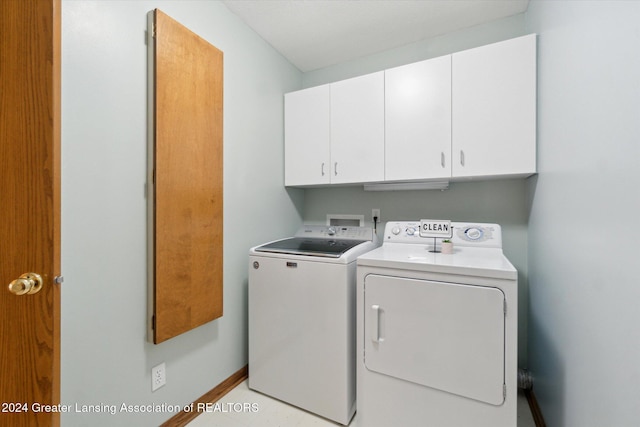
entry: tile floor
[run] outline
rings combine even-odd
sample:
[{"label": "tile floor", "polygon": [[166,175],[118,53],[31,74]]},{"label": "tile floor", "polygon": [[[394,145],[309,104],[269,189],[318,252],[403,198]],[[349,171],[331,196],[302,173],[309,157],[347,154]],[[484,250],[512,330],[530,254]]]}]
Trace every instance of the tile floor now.
[{"label": "tile floor", "polygon": [[[210,406],[210,412],[204,412],[187,425],[190,427],[337,427],[337,424],[262,394],[249,390],[246,380],[220,399],[218,407]],[[520,392],[518,403],[518,422],[517,427],[536,427],[526,399]],[[358,425],[357,412],[349,427],[366,427]]]}]

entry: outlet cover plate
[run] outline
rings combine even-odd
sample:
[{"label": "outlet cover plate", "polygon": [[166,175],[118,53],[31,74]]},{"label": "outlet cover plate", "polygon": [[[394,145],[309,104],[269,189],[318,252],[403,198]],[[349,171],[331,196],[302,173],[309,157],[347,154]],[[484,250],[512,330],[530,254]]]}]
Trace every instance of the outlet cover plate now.
[{"label": "outlet cover plate", "polygon": [[152,368],[151,378],[152,384],[152,392],[155,391],[166,384],[166,366],[164,362]]}]

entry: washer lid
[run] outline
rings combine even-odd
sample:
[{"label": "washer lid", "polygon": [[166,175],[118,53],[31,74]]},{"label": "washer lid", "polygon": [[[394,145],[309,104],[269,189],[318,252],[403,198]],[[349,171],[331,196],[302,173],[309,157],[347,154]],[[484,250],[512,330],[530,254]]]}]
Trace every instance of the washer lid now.
[{"label": "washer lid", "polygon": [[254,248],[256,252],[264,252],[322,257],[335,258],[339,258],[347,251],[367,241],[368,240],[355,240],[333,239],[292,237],[291,238],[280,240]]}]

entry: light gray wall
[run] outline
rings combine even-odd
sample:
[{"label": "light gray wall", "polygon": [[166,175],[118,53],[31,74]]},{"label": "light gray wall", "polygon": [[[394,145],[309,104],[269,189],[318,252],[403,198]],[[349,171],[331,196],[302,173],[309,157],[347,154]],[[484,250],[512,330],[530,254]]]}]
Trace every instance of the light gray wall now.
[{"label": "light gray wall", "polygon": [[[495,180],[495,181],[452,183],[447,191],[432,191],[365,192],[361,187],[352,187],[313,189],[305,189],[304,222],[325,222],[327,213],[365,214],[366,220],[371,222],[371,208],[380,208],[383,223],[379,226],[378,235],[382,237],[385,222],[391,220],[418,220],[422,218],[438,218],[456,221],[469,221],[499,223],[503,228],[504,252],[519,272],[519,339],[518,345],[519,365],[525,368],[527,364],[527,258],[528,188],[526,180]],[[306,88],[438,56],[527,34],[524,13],[512,17],[448,34],[437,38],[416,43],[368,57],[304,74],[303,81]]]},{"label": "light gray wall", "polygon": [[[172,413],[121,414],[119,405],[172,404],[184,405],[204,394],[247,363],[247,248],[280,236],[292,234],[301,223],[303,191],[283,188],[283,93],[301,88],[301,73],[218,2],[190,1],[63,1],[62,8],[62,268],[65,279],[62,292],[62,403],[69,405],[118,405],[116,415],[84,413],[62,414],[63,426],[157,425],[169,418]],[[224,258],[224,317],[159,345],[146,343],[146,239],[144,186],[146,165],[146,13],[157,7],[224,51]],[[151,393],[150,368],[164,361],[167,369],[167,386]]]},{"label": "light gray wall", "polygon": [[534,375],[534,390],[548,426],[555,427],[637,426],[639,421],[640,362],[640,289],[638,277],[638,246],[635,229],[640,217],[640,170],[638,163],[640,150],[640,1],[544,1],[532,0],[527,15],[530,30],[539,34],[538,57],[538,147],[539,177],[531,186],[531,212],[529,232],[529,281],[530,285],[529,362]]},{"label": "light gray wall", "polygon": [[511,17],[476,26],[437,37],[413,43],[376,54],[346,62],[322,69],[303,73],[303,87],[311,87],[382,70],[448,54],[455,52],[480,46],[527,34],[524,14],[519,14]]}]

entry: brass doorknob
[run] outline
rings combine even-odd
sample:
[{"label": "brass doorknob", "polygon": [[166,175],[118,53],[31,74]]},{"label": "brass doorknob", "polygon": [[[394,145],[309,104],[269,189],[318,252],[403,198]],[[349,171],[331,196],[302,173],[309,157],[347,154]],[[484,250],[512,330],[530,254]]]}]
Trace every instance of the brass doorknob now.
[{"label": "brass doorknob", "polygon": [[25,273],[15,280],[10,283],[8,287],[9,291],[15,295],[34,294],[40,291],[43,285],[42,277],[38,274],[34,273]]}]

